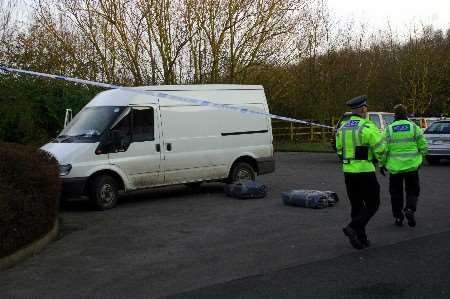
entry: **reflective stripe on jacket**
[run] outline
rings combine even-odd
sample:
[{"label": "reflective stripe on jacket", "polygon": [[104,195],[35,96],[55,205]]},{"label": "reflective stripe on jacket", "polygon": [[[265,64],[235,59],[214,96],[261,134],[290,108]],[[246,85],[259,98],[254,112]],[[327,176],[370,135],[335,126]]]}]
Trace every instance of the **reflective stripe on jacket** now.
[{"label": "reflective stripe on jacket", "polygon": [[[382,135],[374,123],[366,119],[356,115],[352,115],[348,120],[344,122],[337,132],[336,137],[336,146],[338,155],[342,157],[343,165],[343,171],[351,173],[372,172],[376,170],[372,160],[376,159],[380,161],[383,158],[385,149],[385,143]],[[356,146],[368,146],[368,156],[367,160],[355,160],[355,150]]]},{"label": "reflective stripe on jacket", "polygon": [[421,129],[415,124],[407,120],[396,120],[385,129],[385,137],[387,145],[387,150],[384,158],[383,163],[390,173],[394,174],[399,173],[413,171],[417,170],[423,161],[423,157],[427,151],[427,142],[422,133]]}]

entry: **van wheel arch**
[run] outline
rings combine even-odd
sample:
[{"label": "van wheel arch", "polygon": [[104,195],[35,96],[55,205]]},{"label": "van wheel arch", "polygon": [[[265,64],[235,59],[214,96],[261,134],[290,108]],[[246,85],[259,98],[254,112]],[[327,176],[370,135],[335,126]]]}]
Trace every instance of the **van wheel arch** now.
[{"label": "van wheel arch", "polygon": [[247,156],[242,156],[235,160],[230,168],[228,178],[224,181],[227,183],[231,183],[236,180],[233,178],[235,175],[234,171],[235,172],[237,167],[243,166],[247,165],[250,166],[253,171],[252,177],[256,177],[258,173],[258,165],[256,161],[253,157]]},{"label": "van wheel arch", "polygon": [[125,190],[125,185],[123,180],[120,175],[113,171],[109,170],[102,170],[94,173],[90,176],[86,184],[84,192],[87,196],[89,193],[90,187],[97,177],[102,175],[106,175],[110,176],[115,179],[118,184],[119,190]]}]

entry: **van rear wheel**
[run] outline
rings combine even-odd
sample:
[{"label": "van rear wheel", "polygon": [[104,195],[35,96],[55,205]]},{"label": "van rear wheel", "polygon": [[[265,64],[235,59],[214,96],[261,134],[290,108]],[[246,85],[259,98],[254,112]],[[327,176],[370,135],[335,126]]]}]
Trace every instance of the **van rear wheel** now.
[{"label": "van rear wheel", "polygon": [[256,176],[256,172],[255,171],[251,165],[245,162],[238,162],[233,165],[233,166],[230,172],[229,179],[228,177],[228,182],[233,182],[243,180],[255,180]]},{"label": "van rear wheel", "polygon": [[118,184],[116,180],[112,177],[108,175],[100,175],[93,180],[91,184],[89,190],[89,197],[91,201],[98,210],[105,210],[113,208],[117,204],[118,196]]}]

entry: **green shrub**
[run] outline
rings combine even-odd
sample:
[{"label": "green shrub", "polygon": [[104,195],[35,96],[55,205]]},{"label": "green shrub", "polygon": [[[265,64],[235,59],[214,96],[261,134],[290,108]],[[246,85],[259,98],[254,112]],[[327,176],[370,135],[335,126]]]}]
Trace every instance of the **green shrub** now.
[{"label": "green shrub", "polygon": [[32,145],[41,145],[47,143],[49,139],[53,138],[63,127],[66,108],[72,108],[74,115],[96,94],[102,90],[97,88],[82,86],[67,82],[51,80],[26,76],[19,76],[11,74],[4,74],[0,73],[0,142],[8,142]]},{"label": "green shrub", "polygon": [[281,142],[277,141],[279,142],[274,142],[274,150],[278,152],[313,152],[330,153],[334,153],[330,143],[311,143],[293,142],[287,141]]},{"label": "green shrub", "polygon": [[0,257],[6,256],[40,238],[52,229],[57,215],[57,207],[61,189],[57,161],[47,153],[33,147],[7,143],[0,143]]}]

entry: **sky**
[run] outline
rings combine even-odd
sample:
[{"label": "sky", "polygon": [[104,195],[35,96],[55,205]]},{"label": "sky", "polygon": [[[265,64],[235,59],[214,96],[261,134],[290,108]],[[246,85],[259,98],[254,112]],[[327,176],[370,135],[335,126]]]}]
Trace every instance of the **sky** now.
[{"label": "sky", "polygon": [[389,23],[393,29],[401,35],[406,34],[413,24],[423,24],[428,25],[432,24],[435,29],[441,29],[445,31],[450,28],[450,0],[327,0],[330,11],[339,21],[353,21],[357,24],[366,22],[373,31],[386,29]]},{"label": "sky", "polygon": [[[327,4],[333,19],[337,20],[339,24],[343,25],[348,22],[353,22],[357,25],[362,23],[368,26],[368,32],[374,32],[387,29],[389,24],[393,30],[401,36],[407,36],[413,25],[432,25],[436,29],[442,29],[444,32],[450,28],[450,0],[322,0]],[[36,0],[12,0],[19,4],[19,10],[26,15],[29,9],[28,5]],[[1,3],[8,0],[0,0]]]}]

